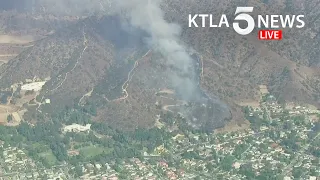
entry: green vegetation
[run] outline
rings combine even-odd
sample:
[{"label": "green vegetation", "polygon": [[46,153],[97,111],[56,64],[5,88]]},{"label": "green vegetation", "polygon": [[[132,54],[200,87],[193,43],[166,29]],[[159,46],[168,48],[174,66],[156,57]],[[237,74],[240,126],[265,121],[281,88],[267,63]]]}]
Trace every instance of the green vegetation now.
[{"label": "green vegetation", "polygon": [[7,122],[11,122],[13,119],[12,115],[10,113],[7,117]]},{"label": "green vegetation", "polygon": [[58,160],[57,159],[51,151],[47,151],[49,152],[41,153],[39,154],[41,161],[45,167],[51,167],[57,164]]},{"label": "green vegetation", "polygon": [[[80,148],[80,155],[84,157],[85,160],[89,160],[97,156],[103,154],[101,153],[105,153],[106,149],[102,147],[90,146],[86,146],[88,147],[84,147]],[[110,153],[110,150],[109,151]]]},{"label": "green vegetation", "polygon": [[[51,121],[43,122],[39,122],[35,127],[25,122],[16,127],[8,128],[0,127],[4,129],[2,132],[0,129],[0,139],[12,145],[17,145],[24,146],[27,151],[29,156],[36,160],[40,160],[45,166],[51,166],[66,161],[75,164],[78,162],[89,161],[93,160],[96,161],[109,160],[117,158],[122,158],[141,157],[145,147],[150,154],[156,148],[172,137],[169,133],[163,130],[155,128],[149,129],[137,129],[133,132],[123,132],[112,128],[104,123],[91,122],[88,117],[83,111],[73,110],[70,109],[61,114],[55,115]],[[69,125],[75,123],[84,125],[88,123],[92,124],[90,133],[69,133],[63,134],[61,130],[64,125]],[[80,154],[73,157],[68,155],[67,151],[69,150],[72,144]],[[98,138],[95,134],[99,134]]]},{"label": "green vegetation", "polygon": [[[310,118],[319,112],[300,107],[288,109],[278,104],[275,98],[268,96],[265,102],[261,102],[260,107],[244,107],[243,112],[251,124],[250,128],[244,131],[216,134],[208,131],[192,129],[181,116],[175,116],[170,113],[160,115],[160,122],[164,128],[138,129],[124,132],[111,127],[104,123],[90,121],[90,117],[80,109],[67,109],[63,113],[54,115],[50,121],[45,121],[33,126],[25,122],[17,127],[6,127],[0,126],[0,138],[4,143],[0,151],[4,160],[9,158],[3,154],[16,153],[10,158],[23,159],[28,157],[37,163],[37,167],[44,168],[57,173],[63,171],[66,175],[66,179],[76,179],[84,175],[100,176],[105,172],[115,175],[119,178],[125,179],[133,174],[142,177],[149,177],[149,173],[160,179],[166,179],[169,172],[175,173],[178,178],[195,179],[209,179],[214,175],[218,178],[253,179],[257,180],[282,179],[287,176],[303,179],[320,175],[318,168],[319,160],[320,134],[319,136],[320,123]],[[74,123],[82,125],[91,124],[90,132],[62,132],[61,128]],[[24,150],[25,155],[17,150],[10,147],[17,147]],[[181,169],[185,172],[184,176],[178,173]],[[33,168],[26,165],[29,169]]]}]

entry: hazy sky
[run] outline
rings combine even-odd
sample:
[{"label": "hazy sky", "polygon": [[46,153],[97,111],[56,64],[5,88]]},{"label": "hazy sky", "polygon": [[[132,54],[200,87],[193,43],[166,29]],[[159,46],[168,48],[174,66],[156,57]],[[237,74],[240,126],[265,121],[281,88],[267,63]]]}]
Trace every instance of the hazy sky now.
[{"label": "hazy sky", "polygon": [[28,8],[29,4],[26,2],[32,2],[32,0],[26,1],[28,0],[0,0],[0,10],[13,10],[11,9],[24,10],[26,8]]}]

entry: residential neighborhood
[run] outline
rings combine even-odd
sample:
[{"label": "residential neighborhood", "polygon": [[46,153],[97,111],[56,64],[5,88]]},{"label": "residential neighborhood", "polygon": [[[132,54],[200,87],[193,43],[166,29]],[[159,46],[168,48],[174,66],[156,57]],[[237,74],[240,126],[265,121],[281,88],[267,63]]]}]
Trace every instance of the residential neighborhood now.
[{"label": "residential neighborhood", "polygon": [[[250,128],[233,132],[219,133],[207,133],[188,131],[181,131],[176,127],[177,122],[166,123],[159,118],[159,128],[164,128],[172,134],[172,138],[150,152],[145,151],[140,158],[116,159],[105,162],[80,162],[75,165],[65,163],[47,167],[42,163],[29,157],[26,150],[22,147],[7,146],[5,142],[1,142],[1,152],[0,179],[106,179],[114,180],[119,179],[192,179],[277,179],[281,180],[306,179],[315,180],[320,177],[319,151],[320,137],[319,111],[306,106],[290,104],[279,104],[274,97],[270,95],[261,102],[259,107],[244,107],[245,116],[250,122]],[[64,131],[70,133],[85,133],[90,129],[90,125],[83,126],[75,124],[64,127]]]}]

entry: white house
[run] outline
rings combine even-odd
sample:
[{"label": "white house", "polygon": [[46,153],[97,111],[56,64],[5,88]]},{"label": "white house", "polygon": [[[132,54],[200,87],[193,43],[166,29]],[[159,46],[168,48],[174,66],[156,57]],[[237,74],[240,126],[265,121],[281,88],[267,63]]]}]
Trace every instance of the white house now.
[{"label": "white house", "polygon": [[91,127],[91,124],[87,124],[84,126],[77,124],[73,124],[71,125],[65,126],[63,129],[64,132],[82,132],[89,131]]}]

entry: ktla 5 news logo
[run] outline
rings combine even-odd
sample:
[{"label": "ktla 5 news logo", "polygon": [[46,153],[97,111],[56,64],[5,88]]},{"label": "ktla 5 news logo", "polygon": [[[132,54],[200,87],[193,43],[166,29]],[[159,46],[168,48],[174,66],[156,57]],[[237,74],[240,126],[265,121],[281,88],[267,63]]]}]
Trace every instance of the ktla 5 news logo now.
[{"label": "ktla 5 news logo", "polygon": [[[258,30],[258,38],[261,40],[282,40],[282,30],[278,30],[281,28],[302,28],[306,25],[303,19],[305,15],[258,15],[257,20],[257,27],[265,30]],[[251,33],[254,29],[256,25],[254,18],[249,14],[253,12],[254,7],[237,7],[235,13],[236,16],[232,25],[235,32],[241,35],[247,35]],[[227,18],[226,14],[222,14],[219,21],[211,14],[189,14],[189,27],[199,27],[197,20],[201,19],[200,23],[201,27],[206,27],[208,26],[212,28],[220,27],[224,26],[226,27],[230,27],[228,18]],[[244,28],[240,27],[240,22],[247,22],[247,26]]]}]

